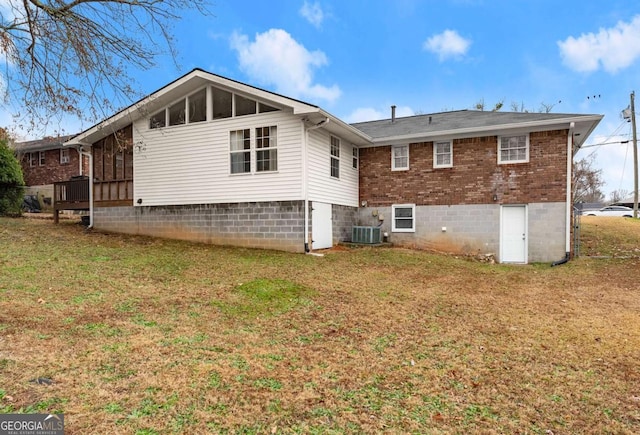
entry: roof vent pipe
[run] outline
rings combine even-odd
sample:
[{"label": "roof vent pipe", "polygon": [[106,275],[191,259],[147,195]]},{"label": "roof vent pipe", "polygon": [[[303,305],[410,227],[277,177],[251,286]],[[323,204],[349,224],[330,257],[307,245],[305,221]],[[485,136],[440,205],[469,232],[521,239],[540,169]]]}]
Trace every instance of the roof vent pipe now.
[{"label": "roof vent pipe", "polygon": [[394,123],[395,121],[395,115],[396,107],[397,106],[393,105],[391,107],[391,122]]}]

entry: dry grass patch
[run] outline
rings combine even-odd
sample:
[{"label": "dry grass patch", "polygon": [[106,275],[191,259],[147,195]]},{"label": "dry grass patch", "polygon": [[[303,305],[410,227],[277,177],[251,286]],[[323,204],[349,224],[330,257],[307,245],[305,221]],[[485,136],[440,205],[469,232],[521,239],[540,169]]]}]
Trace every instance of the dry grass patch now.
[{"label": "dry grass patch", "polygon": [[[358,249],[333,252],[322,258],[278,252],[224,248],[155,239],[85,232],[80,226],[18,219],[0,219],[0,412],[65,412],[68,433],[470,433],[640,433],[640,375],[637,369],[640,356],[640,259],[597,260],[582,258],[552,269],[546,264],[519,267],[488,264],[400,249]],[[583,233],[596,232],[604,245],[618,238],[584,218]],[[640,227],[629,222],[627,237],[640,243]],[[53,380],[50,385],[29,382],[39,377]]]}]

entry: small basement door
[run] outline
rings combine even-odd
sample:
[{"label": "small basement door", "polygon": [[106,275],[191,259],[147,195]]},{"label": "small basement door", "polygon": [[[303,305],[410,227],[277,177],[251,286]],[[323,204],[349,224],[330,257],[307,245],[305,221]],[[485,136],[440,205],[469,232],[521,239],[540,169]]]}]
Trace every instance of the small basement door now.
[{"label": "small basement door", "polygon": [[332,247],[332,208],[331,204],[323,203],[314,201],[312,204],[312,240],[311,249],[324,249]]},{"label": "small basement door", "polygon": [[500,261],[503,263],[527,263],[527,241],[528,237],[527,230],[527,206],[501,206],[501,213],[500,248]]}]

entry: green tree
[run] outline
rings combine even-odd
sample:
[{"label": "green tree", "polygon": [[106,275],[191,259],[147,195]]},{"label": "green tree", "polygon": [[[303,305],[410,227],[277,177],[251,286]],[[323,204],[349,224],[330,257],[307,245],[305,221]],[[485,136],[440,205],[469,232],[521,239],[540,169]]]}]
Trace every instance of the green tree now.
[{"label": "green tree", "polygon": [[8,147],[6,139],[0,139],[0,216],[17,216],[21,214],[21,209],[23,198],[23,189],[24,181],[21,167],[12,150]]}]

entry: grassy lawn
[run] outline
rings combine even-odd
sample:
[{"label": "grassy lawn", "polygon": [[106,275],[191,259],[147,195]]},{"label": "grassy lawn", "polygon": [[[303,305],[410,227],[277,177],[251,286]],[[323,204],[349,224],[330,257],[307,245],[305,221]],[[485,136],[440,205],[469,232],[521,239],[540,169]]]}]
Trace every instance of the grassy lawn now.
[{"label": "grassy lawn", "polygon": [[[640,251],[640,222],[626,219],[585,218],[583,254],[615,258],[581,258],[553,269],[547,264],[512,266],[483,264],[466,259],[401,249],[340,249],[319,257],[86,232],[78,224],[25,219],[0,219],[0,412],[64,412],[67,434],[108,433],[135,434],[207,433],[253,434],[300,433],[496,433],[545,434],[592,433],[640,433]],[[51,379],[51,384],[32,382],[39,378]]]}]

